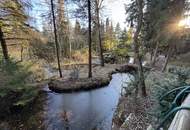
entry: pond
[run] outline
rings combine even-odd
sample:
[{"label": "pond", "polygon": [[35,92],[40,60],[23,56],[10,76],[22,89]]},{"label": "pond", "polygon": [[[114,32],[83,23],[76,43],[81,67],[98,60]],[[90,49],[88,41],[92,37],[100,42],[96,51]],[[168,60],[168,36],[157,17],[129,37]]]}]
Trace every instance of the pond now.
[{"label": "pond", "polygon": [[[46,128],[48,130],[91,130],[99,128],[99,129],[104,130],[111,130],[112,122],[112,118],[115,110],[117,106],[121,91],[122,86],[126,84],[126,83],[129,79],[129,75],[127,74],[114,74],[112,79],[108,87],[106,87],[90,91],[85,92],[81,92],[66,94],[49,93],[47,101],[45,106],[45,110],[47,111],[45,116]],[[48,89],[47,87],[46,90]]]}]

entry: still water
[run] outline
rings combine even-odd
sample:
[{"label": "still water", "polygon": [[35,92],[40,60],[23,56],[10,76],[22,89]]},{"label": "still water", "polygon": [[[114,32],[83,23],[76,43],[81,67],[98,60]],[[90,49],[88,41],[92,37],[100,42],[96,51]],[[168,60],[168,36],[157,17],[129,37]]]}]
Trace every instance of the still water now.
[{"label": "still water", "polygon": [[[127,74],[114,74],[109,86],[102,88],[90,91],[85,92],[69,93],[62,93],[60,94],[52,92],[48,93],[46,102],[44,106],[44,111],[46,111],[46,113],[44,119],[46,130],[97,130],[95,129],[102,130],[111,130],[112,124],[112,119],[114,112],[116,109],[122,88],[122,87],[127,85],[127,81],[129,81],[129,75]],[[48,85],[45,90],[49,91],[48,90]]]}]

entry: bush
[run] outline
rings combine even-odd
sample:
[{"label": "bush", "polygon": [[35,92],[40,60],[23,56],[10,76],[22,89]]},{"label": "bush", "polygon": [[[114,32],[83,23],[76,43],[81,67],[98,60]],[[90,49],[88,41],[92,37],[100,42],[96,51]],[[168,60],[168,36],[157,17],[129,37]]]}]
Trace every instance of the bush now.
[{"label": "bush", "polygon": [[81,51],[77,50],[73,51],[72,55],[72,59],[77,62],[86,63],[88,63],[88,49],[86,48],[82,49]]},{"label": "bush", "polygon": [[146,79],[146,83],[150,92],[150,97],[152,101],[151,102],[153,103],[153,107],[151,109],[150,114],[154,116],[161,121],[165,115],[166,113],[170,108],[172,104],[171,104],[176,95],[176,93],[171,94],[167,97],[162,100],[161,105],[159,101],[162,96],[166,93],[175,88],[187,85],[190,85],[185,82],[185,80],[190,79],[189,70],[189,68],[178,67],[174,66],[170,66],[168,69],[168,72],[163,73],[155,72],[151,72]]},{"label": "bush", "polygon": [[34,100],[37,95],[38,91],[34,87],[27,85],[26,86],[27,79],[32,73],[29,71],[28,71],[30,67],[28,64],[28,66],[24,66],[20,64],[17,64],[13,63],[11,60],[6,63],[0,62],[0,83],[1,81],[0,88],[0,105],[1,107],[0,112],[1,114],[5,114],[10,113],[12,109],[19,106],[19,107],[23,107],[27,105],[32,101]]}]

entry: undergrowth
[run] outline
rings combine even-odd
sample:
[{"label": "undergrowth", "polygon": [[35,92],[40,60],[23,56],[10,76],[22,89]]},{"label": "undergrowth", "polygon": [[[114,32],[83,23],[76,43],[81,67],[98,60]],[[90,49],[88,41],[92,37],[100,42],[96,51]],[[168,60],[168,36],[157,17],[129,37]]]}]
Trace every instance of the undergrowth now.
[{"label": "undergrowth", "polygon": [[[27,85],[28,81],[28,79],[32,73],[30,70],[29,70],[32,65],[33,64],[27,65],[25,65],[25,66],[19,63],[15,63],[11,60],[5,63],[5,62],[1,60],[0,63],[0,105],[3,101],[7,99],[5,98],[11,96],[9,95],[14,93],[18,96],[12,98],[15,98],[13,99],[8,99],[13,101],[7,101],[7,102],[11,102],[10,106],[24,106],[26,105],[36,97],[38,92],[37,89],[29,85]],[[2,104],[5,105],[7,105],[6,104]],[[10,103],[6,103],[8,104]]]},{"label": "undergrowth", "polygon": [[[154,117],[156,117],[158,120],[157,124],[161,121],[162,121],[167,112],[171,107],[173,99],[174,99],[177,94],[177,93],[170,94],[170,95],[165,98],[160,103],[160,98],[166,93],[175,88],[183,86],[187,86],[190,85],[188,82],[185,82],[190,79],[190,68],[183,67],[177,66],[169,66],[167,72],[163,73],[158,72],[154,72],[150,73],[146,79],[146,83],[150,92],[150,99],[151,99],[153,104],[149,112],[148,113]],[[164,124],[169,124],[172,118],[172,117]],[[154,123],[156,123],[155,121]]]}]

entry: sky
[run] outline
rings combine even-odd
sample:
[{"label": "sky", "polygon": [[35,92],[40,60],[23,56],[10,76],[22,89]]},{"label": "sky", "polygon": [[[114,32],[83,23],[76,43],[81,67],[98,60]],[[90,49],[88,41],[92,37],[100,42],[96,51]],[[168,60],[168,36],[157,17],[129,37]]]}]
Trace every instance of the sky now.
[{"label": "sky", "polygon": [[[124,4],[130,0],[104,0],[103,4],[104,6],[104,14],[102,15],[104,20],[108,17],[112,20],[114,26],[119,22],[121,27],[123,28],[126,27],[125,20],[126,19],[125,10]],[[43,21],[41,17],[41,14],[47,10],[47,9],[46,5],[43,4],[42,0],[32,0],[33,9],[31,15],[33,18],[33,20],[32,25],[38,29],[38,30],[42,31]],[[74,23],[75,21],[75,19],[71,19],[71,22]]]},{"label": "sky", "polygon": [[106,9],[105,9],[108,14],[108,15],[112,20],[114,25],[115,25],[119,22],[121,27],[123,28],[127,26],[125,23],[126,19],[125,8],[124,4],[127,4],[129,0],[105,0],[104,4]]},{"label": "sky", "polygon": [[32,18],[32,24],[31,22],[32,26],[33,26],[39,30],[42,31],[43,24],[43,20],[41,16],[43,13],[44,12],[48,11],[47,10],[47,8],[45,4],[44,5],[42,1],[44,0],[31,0],[32,4],[32,10],[30,14],[30,15]]}]

